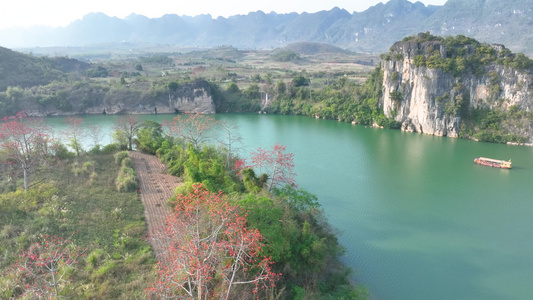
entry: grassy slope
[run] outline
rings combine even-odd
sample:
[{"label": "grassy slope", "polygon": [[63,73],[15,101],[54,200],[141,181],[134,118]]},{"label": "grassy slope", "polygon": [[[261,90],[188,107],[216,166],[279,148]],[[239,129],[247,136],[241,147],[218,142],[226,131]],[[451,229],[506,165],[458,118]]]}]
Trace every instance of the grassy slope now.
[{"label": "grassy slope", "polygon": [[[73,282],[69,284],[65,296],[75,299],[129,299],[144,298],[144,288],[148,287],[155,278],[152,272],[155,261],[150,248],[143,238],[146,230],[143,214],[144,208],[137,193],[117,193],[114,183],[119,166],[115,164],[111,155],[92,156],[91,159],[96,162],[95,175],[91,181],[90,174],[86,173],[76,176],[71,172],[73,161],[63,161],[42,175],[42,182],[27,193],[21,192],[0,195],[0,266],[4,275],[5,270],[16,258],[15,253],[30,246],[32,242],[37,241],[40,234],[68,236],[72,233],[79,231],[73,238],[77,246],[87,247],[86,255],[73,275]],[[0,276],[0,298],[4,297],[2,288],[7,279]],[[88,158],[80,158],[81,164]],[[40,180],[34,177],[34,182]]]}]

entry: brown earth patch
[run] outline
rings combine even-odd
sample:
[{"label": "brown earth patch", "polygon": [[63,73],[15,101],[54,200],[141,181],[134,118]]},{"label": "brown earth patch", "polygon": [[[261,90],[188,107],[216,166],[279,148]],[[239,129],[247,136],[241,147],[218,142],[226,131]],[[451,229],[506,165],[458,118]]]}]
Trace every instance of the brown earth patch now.
[{"label": "brown earth patch", "polygon": [[[155,156],[134,151],[130,151],[129,154],[133,161],[134,165],[139,181],[141,199],[145,208],[144,212],[148,228],[149,235],[159,235],[164,228],[167,217],[170,213],[170,207],[167,205],[168,199],[174,196],[176,187],[182,184],[178,177],[166,174],[167,169]],[[163,245],[152,241],[151,244],[157,258],[161,259],[165,249]]]}]

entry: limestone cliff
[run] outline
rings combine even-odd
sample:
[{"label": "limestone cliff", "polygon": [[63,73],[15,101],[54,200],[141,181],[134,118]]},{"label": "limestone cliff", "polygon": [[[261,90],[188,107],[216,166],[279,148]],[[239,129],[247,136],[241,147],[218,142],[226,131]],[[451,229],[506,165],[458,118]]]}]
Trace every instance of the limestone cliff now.
[{"label": "limestone cliff", "polygon": [[[214,114],[216,110],[209,83],[204,80],[197,80],[190,83],[181,84],[172,90],[168,88],[154,88],[148,83],[139,82],[131,85],[111,88],[92,84],[79,83],[74,86],[66,84],[49,88],[38,87],[39,91],[33,91],[37,98],[28,96],[21,103],[22,109],[30,116],[77,115],[82,114],[143,114],[166,113],[191,113]],[[25,94],[32,94],[31,90]]]},{"label": "limestone cliff", "polygon": [[[407,38],[394,44],[388,54],[382,55],[383,83],[383,95],[381,102],[385,115],[402,123],[402,130],[418,132],[441,136],[459,137],[459,136],[483,140],[481,132],[489,134],[496,139],[503,135],[499,142],[508,142],[512,141],[533,142],[533,79],[530,60],[520,55],[515,55],[500,45],[485,45],[464,37],[442,39],[421,34],[417,37]],[[500,118],[500,124],[486,124],[478,119],[482,111],[484,116],[492,114]]]}]

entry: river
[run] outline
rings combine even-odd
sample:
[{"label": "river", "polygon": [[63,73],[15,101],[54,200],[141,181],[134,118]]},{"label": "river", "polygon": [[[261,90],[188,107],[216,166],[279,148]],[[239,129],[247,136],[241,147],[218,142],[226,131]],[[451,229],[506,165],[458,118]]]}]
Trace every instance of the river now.
[{"label": "river", "polygon": [[[530,237],[533,231],[533,147],[501,145],[371,128],[344,123],[292,116],[220,114],[217,119],[236,122],[245,144],[243,155],[258,147],[269,147],[277,142],[286,146],[288,151],[294,153],[298,185],[317,195],[331,224],[339,230],[339,239],[346,249],[345,262],[356,271],[353,277],[355,281],[367,286],[374,299],[530,299],[533,291],[533,241]],[[505,170],[477,165],[472,162],[478,156],[513,160],[513,170]],[[86,116],[85,124],[101,124],[108,133],[116,116]],[[159,121],[173,118],[169,115],[142,116],[142,118]],[[63,126],[61,118],[48,118],[49,123],[58,128]],[[111,140],[106,137],[102,142],[107,143]]]}]

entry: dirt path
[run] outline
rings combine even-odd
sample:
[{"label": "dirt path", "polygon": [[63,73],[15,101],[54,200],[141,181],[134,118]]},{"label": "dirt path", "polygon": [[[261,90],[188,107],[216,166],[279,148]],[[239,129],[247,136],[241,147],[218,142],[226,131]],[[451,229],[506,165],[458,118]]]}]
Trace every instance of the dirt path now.
[{"label": "dirt path", "polygon": [[[141,192],[141,199],[145,208],[145,216],[148,227],[149,234],[157,233],[165,226],[166,216],[170,213],[170,209],[166,201],[173,196],[175,188],[181,184],[178,177],[166,174],[166,168],[155,156],[141,153],[136,151],[130,151],[129,154],[133,161],[136,172],[139,179],[139,184]],[[160,259],[164,249],[161,244],[151,243],[157,258]]]}]

